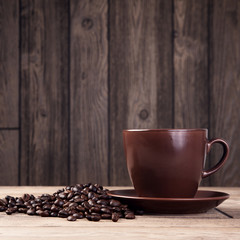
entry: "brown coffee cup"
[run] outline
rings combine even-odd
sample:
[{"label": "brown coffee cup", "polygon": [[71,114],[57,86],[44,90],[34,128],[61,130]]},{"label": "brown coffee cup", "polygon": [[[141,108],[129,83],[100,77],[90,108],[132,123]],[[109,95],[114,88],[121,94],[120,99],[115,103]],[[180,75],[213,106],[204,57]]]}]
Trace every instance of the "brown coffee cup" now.
[{"label": "brown coffee cup", "polygon": [[[201,179],[209,176],[221,168],[227,159],[229,154],[229,147],[225,140],[217,139],[208,140],[208,129],[131,129],[123,131],[124,148],[127,164],[128,172],[135,189],[138,196],[166,198],[192,198],[196,193]],[[214,143],[218,143],[222,145],[223,149],[223,156],[217,164],[209,170],[203,170],[207,154]]]}]

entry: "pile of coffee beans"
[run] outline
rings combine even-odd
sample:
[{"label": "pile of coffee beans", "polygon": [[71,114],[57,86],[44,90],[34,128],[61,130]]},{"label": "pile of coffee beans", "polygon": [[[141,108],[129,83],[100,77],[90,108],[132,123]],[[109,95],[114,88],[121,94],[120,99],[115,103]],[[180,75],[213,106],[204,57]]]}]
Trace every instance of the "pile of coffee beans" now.
[{"label": "pile of coffee beans", "polygon": [[43,194],[37,198],[31,194],[25,194],[21,197],[17,197],[7,196],[0,200],[0,212],[4,211],[9,215],[16,213],[25,213],[29,215],[38,215],[42,217],[56,217],[67,218],[68,221],[75,221],[78,219],[86,218],[90,221],[98,221],[101,219],[110,219],[114,222],[117,222],[119,218],[134,219],[135,217],[134,211],[130,210],[127,206],[116,200],[107,194],[108,190],[97,184],[87,183],[89,184],[77,184],[74,186],[68,186],[59,190],[51,195],[49,194]]}]

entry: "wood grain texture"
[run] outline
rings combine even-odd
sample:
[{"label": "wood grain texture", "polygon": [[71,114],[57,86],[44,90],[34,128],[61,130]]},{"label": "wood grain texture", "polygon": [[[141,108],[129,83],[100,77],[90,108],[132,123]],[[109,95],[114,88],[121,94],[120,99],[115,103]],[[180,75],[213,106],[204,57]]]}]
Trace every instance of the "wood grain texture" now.
[{"label": "wood grain texture", "polygon": [[18,162],[19,132],[18,130],[4,130],[0,131],[0,185],[18,185],[19,175],[18,166],[19,168]]},{"label": "wood grain texture", "polygon": [[21,87],[21,170],[21,184],[26,185],[56,185],[68,183],[68,121],[69,117],[68,100],[68,13],[68,1],[47,0],[41,1],[33,0],[29,1],[25,0],[21,2],[21,37],[22,41],[21,48],[22,55],[21,78],[22,82]]},{"label": "wood grain texture", "polygon": [[16,128],[20,126],[18,121],[19,117],[18,113],[19,85],[18,77],[19,69],[19,53],[18,49],[19,33],[19,2],[14,0],[4,1],[6,0],[0,0],[0,128]]},{"label": "wood grain texture", "polygon": [[174,105],[175,111],[174,128],[208,128],[208,21],[208,1],[206,0],[201,1],[185,0],[174,0],[174,28],[175,32],[174,45],[174,76],[175,100]]},{"label": "wood grain texture", "polygon": [[[213,1],[211,14],[210,37],[210,88],[210,122],[211,136],[224,138],[230,144],[230,158],[222,169],[211,177],[211,185],[228,186],[240,186],[239,162],[240,150],[239,146],[240,138],[240,120],[239,116],[240,102],[240,43],[240,2],[235,0],[223,0],[219,1]],[[220,151],[213,153],[212,159],[212,164],[215,164],[220,158]]]},{"label": "wood grain texture", "polygon": [[[120,240],[125,238],[134,240],[138,239],[142,240],[147,239],[172,239],[176,240],[195,239],[208,239],[212,240],[219,239],[239,239],[240,235],[239,228],[240,218],[230,218],[213,209],[206,213],[198,214],[175,215],[145,214],[142,216],[138,216],[133,220],[121,219],[116,223],[109,220],[102,220],[98,222],[89,221],[85,219],[80,219],[75,222],[70,222],[63,218],[55,218],[51,217],[45,218],[37,216],[29,216],[25,214],[17,214],[7,215],[1,211],[0,215],[0,232],[1,238],[7,240],[12,239],[28,239],[58,239],[78,238],[87,240],[90,239],[118,239]],[[27,187],[0,187],[0,199],[6,195],[21,196],[25,193],[31,193],[38,196],[44,193],[53,193],[61,187]],[[235,208],[238,213],[240,212],[239,208],[240,194],[239,188],[220,188],[217,190],[230,193],[234,197],[236,201],[232,202],[231,198],[223,202],[219,207],[226,210]],[[115,186],[109,189],[119,189]],[[207,188],[210,190],[216,190],[216,188]]]},{"label": "wood grain texture", "polygon": [[84,0],[82,1],[74,0],[70,2],[71,4],[71,70],[71,148],[71,178],[70,180],[72,184],[79,182],[97,182],[100,184],[108,184],[108,62],[107,64],[108,54],[107,25],[107,13],[108,9],[107,0],[97,1]]},{"label": "wood grain texture", "polygon": [[127,172],[122,141],[122,130],[129,128],[160,128],[172,126],[172,59],[171,61],[172,53],[171,36],[172,30],[172,17],[171,12],[172,6],[170,1],[129,1],[126,0],[122,1],[110,1],[110,97],[110,140],[111,144],[110,149],[110,185],[128,185],[130,182]]}]

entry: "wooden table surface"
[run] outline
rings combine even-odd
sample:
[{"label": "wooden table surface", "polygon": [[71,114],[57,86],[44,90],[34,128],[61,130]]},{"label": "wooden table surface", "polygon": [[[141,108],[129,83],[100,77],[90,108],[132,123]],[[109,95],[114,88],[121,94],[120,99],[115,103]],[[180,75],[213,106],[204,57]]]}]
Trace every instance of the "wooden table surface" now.
[{"label": "wooden table surface", "polygon": [[[117,223],[110,220],[102,220],[99,222],[91,222],[85,219],[78,220],[75,222],[70,222],[62,218],[44,218],[37,216],[29,216],[25,214],[19,214],[7,215],[3,212],[0,213],[0,240],[19,239],[66,239],[70,238],[87,240],[90,239],[170,239],[240,239],[240,188],[225,188],[213,187],[211,188],[202,188],[200,189],[222,191],[230,194],[230,198],[217,207],[217,209],[210,209],[207,213],[197,214],[175,215],[155,215],[145,214],[142,216],[136,216],[136,219],[132,220],[120,219]],[[30,193],[36,196],[46,193],[53,193],[62,187],[28,187],[22,186],[12,187],[6,187],[0,186],[0,199],[8,195],[15,196],[20,196],[24,193]],[[122,189],[125,187],[106,187],[109,189]]]}]

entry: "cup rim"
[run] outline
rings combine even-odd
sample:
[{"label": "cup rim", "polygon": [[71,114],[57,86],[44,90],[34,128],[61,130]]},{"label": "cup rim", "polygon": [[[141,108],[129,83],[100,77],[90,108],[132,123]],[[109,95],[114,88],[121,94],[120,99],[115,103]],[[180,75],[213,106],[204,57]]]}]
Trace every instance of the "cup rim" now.
[{"label": "cup rim", "polygon": [[165,129],[124,129],[123,132],[189,132],[204,131],[208,131],[208,129],[206,128],[178,128],[174,129],[168,128]]}]

